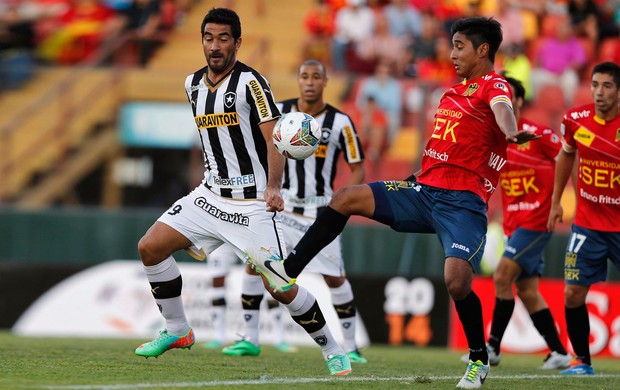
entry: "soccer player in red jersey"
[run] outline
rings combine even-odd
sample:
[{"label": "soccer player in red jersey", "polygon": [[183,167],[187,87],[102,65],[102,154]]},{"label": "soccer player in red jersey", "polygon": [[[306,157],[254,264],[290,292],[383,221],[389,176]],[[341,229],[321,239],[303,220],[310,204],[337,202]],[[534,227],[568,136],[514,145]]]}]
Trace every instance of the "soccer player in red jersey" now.
[{"label": "soccer player in red jersey", "polygon": [[452,27],[452,45],[451,58],[457,74],[463,81],[444,92],[435,116],[434,131],[423,152],[422,171],[417,179],[413,176],[404,181],[385,181],[343,187],[336,192],[327,206],[284,262],[260,258],[250,259],[275,289],[289,285],[317,253],[341,233],[351,215],[361,215],[388,225],[396,231],[437,234],[445,250],[444,271],[445,281],[466,334],[470,350],[470,360],[465,374],[458,384],[458,388],[480,388],[489,370],[487,350],[485,345],[481,302],[472,289],[473,274],[478,268],[484,247],[487,224],[487,202],[497,185],[500,171],[506,162],[506,148],[509,143],[522,143],[539,137],[532,132],[518,130],[511,103],[511,92],[504,78],[494,71],[494,59],[502,39],[501,24],[491,18],[477,17],[457,20]]},{"label": "soccer player in red jersey", "polygon": [[544,260],[543,251],[551,237],[551,233],[547,231],[547,221],[550,209],[555,167],[555,159],[561,147],[560,138],[552,129],[535,123],[521,116],[521,110],[525,97],[525,90],[520,81],[507,77],[513,93],[512,105],[519,128],[540,135],[539,140],[522,144],[509,144],[507,150],[507,162],[500,176],[500,182],[503,210],[503,229],[507,238],[505,250],[494,274],[495,291],[496,297],[491,329],[487,346],[490,365],[497,365],[500,361],[500,347],[502,339],[515,307],[515,302],[512,286],[515,285],[517,294],[529,313],[534,325],[548,345],[550,352],[543,365],[543,369],[567,368],[571,360],[559,338],[554,319],[545,300],[539,292],[538,281],[544,270]]},{"label": "soccer player in red jersey", "polygon": [[556,221],[562,221],[563,210],[560,201],[578,153],[578,170],[576,211],[565,257],[565,312],[568,334],[576,356],[570,367],[560,373],[574,375],[593,375],[589,345],[590,330],[586,299],[590,285],[606,279],[608,257],[620,270],[620,172],[620,66],[611,62],[597,64],[592,70],[591,81],[592,103],[570,109],[563,118],[561,126],[563,142],[557,163],[551,209],[548,221],[548,229],[553,231]]}]

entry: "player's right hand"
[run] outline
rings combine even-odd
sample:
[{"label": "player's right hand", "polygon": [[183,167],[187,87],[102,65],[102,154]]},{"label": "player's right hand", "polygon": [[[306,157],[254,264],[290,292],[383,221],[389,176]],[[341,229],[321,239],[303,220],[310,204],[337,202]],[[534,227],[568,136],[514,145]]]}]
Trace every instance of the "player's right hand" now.
[{"label": "player's right hand", "polygon": [[264,196],[266,203],[266,210],[269,212],[278,211],[282,211],[284,208],[284,201],[280,193],[279,189],[275,189],[268,186],[265,191]]},{"label": "player's right hand", "polygon": [[558,220],[561,224],[563,221],[563,207],[559,204],[552,204],[547,224],[547,230],[550,232],[554,231],[555,225]]},{"label": "player's right hand", "polygon": [[507,142],[510,143],[522,144],[529,141],[534,140],[541,138],[541,136],[536,134],[533,132],[525,130],[521,131],[520,131],[513,135],[507,136],[506,137]]}]

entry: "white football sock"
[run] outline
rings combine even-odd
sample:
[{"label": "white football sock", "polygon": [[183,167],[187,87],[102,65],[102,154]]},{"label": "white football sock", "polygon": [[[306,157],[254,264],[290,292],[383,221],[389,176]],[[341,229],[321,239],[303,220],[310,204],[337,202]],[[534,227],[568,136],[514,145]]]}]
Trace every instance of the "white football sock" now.
[{"label": "white football sock", "polygon": [[[352,288],[348,280],[345,279],[344,283],[340,286],[335,288],[330,288],[330,291],[333,305],[346,305],[344,310],[355,310],[354,303],[354,298]],[[341,313],[337,313],[340,321],[343,338],[343,349],[348,352],[355,351],[357,348],[355,337],[356,333],[356,316],[353,316],[340,319]]]},{"label": "white football sock", "polygon": [[244,320],[244,337],[246,341],[248,341],[257,346],[260,344],[259,335],[259,327],[260,311],[258,308],[265,292],[261,276],[259,275],[251,275],[244,271],[242,282],[242,295],[253,297],[250,299],[258,299],[259,303],[252,302],[257,305],[257,310],[252,310],[242,309]]},{"label": "white football sock", "polygon": [[[214,339],[223,343],[225,342],[226,338],[226,305],[212,305],[212,317],[214,332]],[[210,292],[212,302],[218,300],[225,299],[226,293],[226,286],[220,287],[213,287]]]},{"label": "white football sock", "polygon": [[[184,335],[189,331],[190,326],[185,314],[181,294],[177,297],[162,299],[155,299],[155,300],[166,323],[165,327],[168,333],[179,336]],[[172,256],[171,256],[155,266],[143,266],[149,282],[153,283],[158,282],[165,282],[173,280],[177,278],[181,275],[180,271],[176,262]]]}]

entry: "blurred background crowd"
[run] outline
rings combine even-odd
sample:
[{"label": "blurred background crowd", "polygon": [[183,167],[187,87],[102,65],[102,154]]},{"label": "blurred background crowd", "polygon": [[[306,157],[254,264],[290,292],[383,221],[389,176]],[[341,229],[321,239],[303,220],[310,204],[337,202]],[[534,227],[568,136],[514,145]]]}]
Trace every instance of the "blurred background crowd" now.
[{"label": "blurred background crowd", "polygon": [[[242,60],[268,76],[279,100],[295,96],[295,71],[303,59],[318,58],[329,67],[331,103],[352,116],[366,150],[369,179],[406,177],[418,161],[419,152],[431,128],[432,115],[443,90],[458,81],[450,59],[451,43],[449,31],[454,19],[477,15],[492,16],[503,25],[504,37],[495,69],[521,81],[526,86],[528,103],[523,116],[558,130],[560,118],[569,106],[590,102],[589,75],[592,66],[602,61],[620,62],[620,0],[385,0],[217,1],[197,0],[1,0],[0,5],[0,91],[2,118],[0,127],[0,173],[8,175],[19,170],[28,171],[0,185],[0,203],[15,203],[59,166],[64,166],[78,149],[86,149],[95,154],[87,140],[118,124],[117,116],[122,105],[131,100],[182,101],[182,76],[202,67],[200,45],[198,31],[202,17],[213,5],[237,8],[242,18],[244,46],[239,54]],[[125,185],[125,196],[101,183],[96,195],[66,187],[39,203],[81,203],[103,205],[165,205],[185,191],[177,183],[174,192],[158,201],[127,199],[131,185]],[[98,181],[110,176],[103,162],[132,157],[135,150],[112,151],[99,161]],[[98,168],[89,168],[73,181],[71,188],[92,187],[92,174]],[[107,114],[87,122],[90,107]],[[96,101],[112,91],[113,98],[101,109]],[[78,92],[83,84],[98,85],[81,98]],[[46,152],[42,146],[62,140],[56,151]],[[63,102],[50,114],[41,113],[44,107]],[[191,185],[191,179],[176,171],[169,173]],[[164,177],[155,164],[151,174],[156,179]],[[37,135],[34,129],[44,127],[43,122],[51,127]],[[33,153],[43,156],[38,163],[31,161]],[[84,130],[70,130],[77,121]],[[168,191],[151,186],[150,193]],[[180,56],[192,51],[192,61]],[[86,68],[91,69],[86,77],[78,75]],[[36,114],[44,117],[26,124]],[[167,73],[177,78],[168,80]]]}]

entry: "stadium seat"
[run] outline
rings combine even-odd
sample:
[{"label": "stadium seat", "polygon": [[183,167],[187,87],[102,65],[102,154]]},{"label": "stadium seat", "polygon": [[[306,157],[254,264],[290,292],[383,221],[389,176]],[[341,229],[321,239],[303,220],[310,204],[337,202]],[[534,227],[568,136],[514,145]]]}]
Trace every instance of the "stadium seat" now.
[{"label": "stadium seat", "polygon": [[564,115],[566,108],[564,102],[564,94],[560,86],[551,84],[549,85],[543,86],[534,98],[533,103],[536,107],[546,112],[549,117],[548,121],[540,124],[546,124],[554,128],[559,128],[559,124],[563,115]]},{"label": "stadium seat", "polygon": [[584,50],[585,54],[586,54],[587,62],[588,64],[592,64],[596,59],[596,49],[594,44],[589,38],[585,37],[579,37],[578,39],[580,44]]},{"label": "stadium seat", "polygon": [[620,63],[620,38],[609,38],[602,41],[599,48],[598,62],[602,62],[609,61],[613,62]]},{"label": "stadium seat", "polygon": [[592,102],[592,96],[590,84],[586,82],[582,82],[579,86],[575,94],[573,101],[573,106],[579,106],[587,104]]},{"label": "stadium seat", "polygon": [[534,103],[539,107],[543,109],[547,110],[551,112],[560,110],[560,111],[564,110],[564,95],[563,91],[560,86],[552,84],[548,84],[543,86],[538,92],[534,99]]},{"label": "stadium seat", "polygon": [[396,135],[387,153],[386,159],[407,161],[412,164],[419,159],[421,150],[420,141],[420,132],[416,129],[412,127],[405,128],[402,128]]},{"label": "stadium seat", "polygon": [[523,26],[524,34],[526,41],[530,41],[536,38],[539,34],[539,30],[538,15],[534,11],[526,9],[521,9],[521,14],[523,21]]},{"label": "stadium seat", "polygon": [[532,40],[526,48],[525,53],[529,60],[534,64],[536,60],[537,52],[538,51],[540,46],[544,43],[547,38],[542,36],[539,36]]},{"label": "stadium seat", "polygon": [[416,169],[411,161],[407,160],[387,158],[387,156],[380,165],[380,171],[377,176],[383,180],[403,180],[413,174]]},{"label": "stadium seat", "polygon": [[538,124],[543,125],[551,126],[552,127],[556,125],[551,123],[551,116],[548,110],[543,109],[535,105],[529,105],[523,109],[522,116]]},{"label": "stadium seat", "polygon": [[550,13],[543,16],[541,23],[540,34],[541,37],[548,37],[555,36],[557,31],[558,27],[563,21],[566,16],[559,14]]}]

